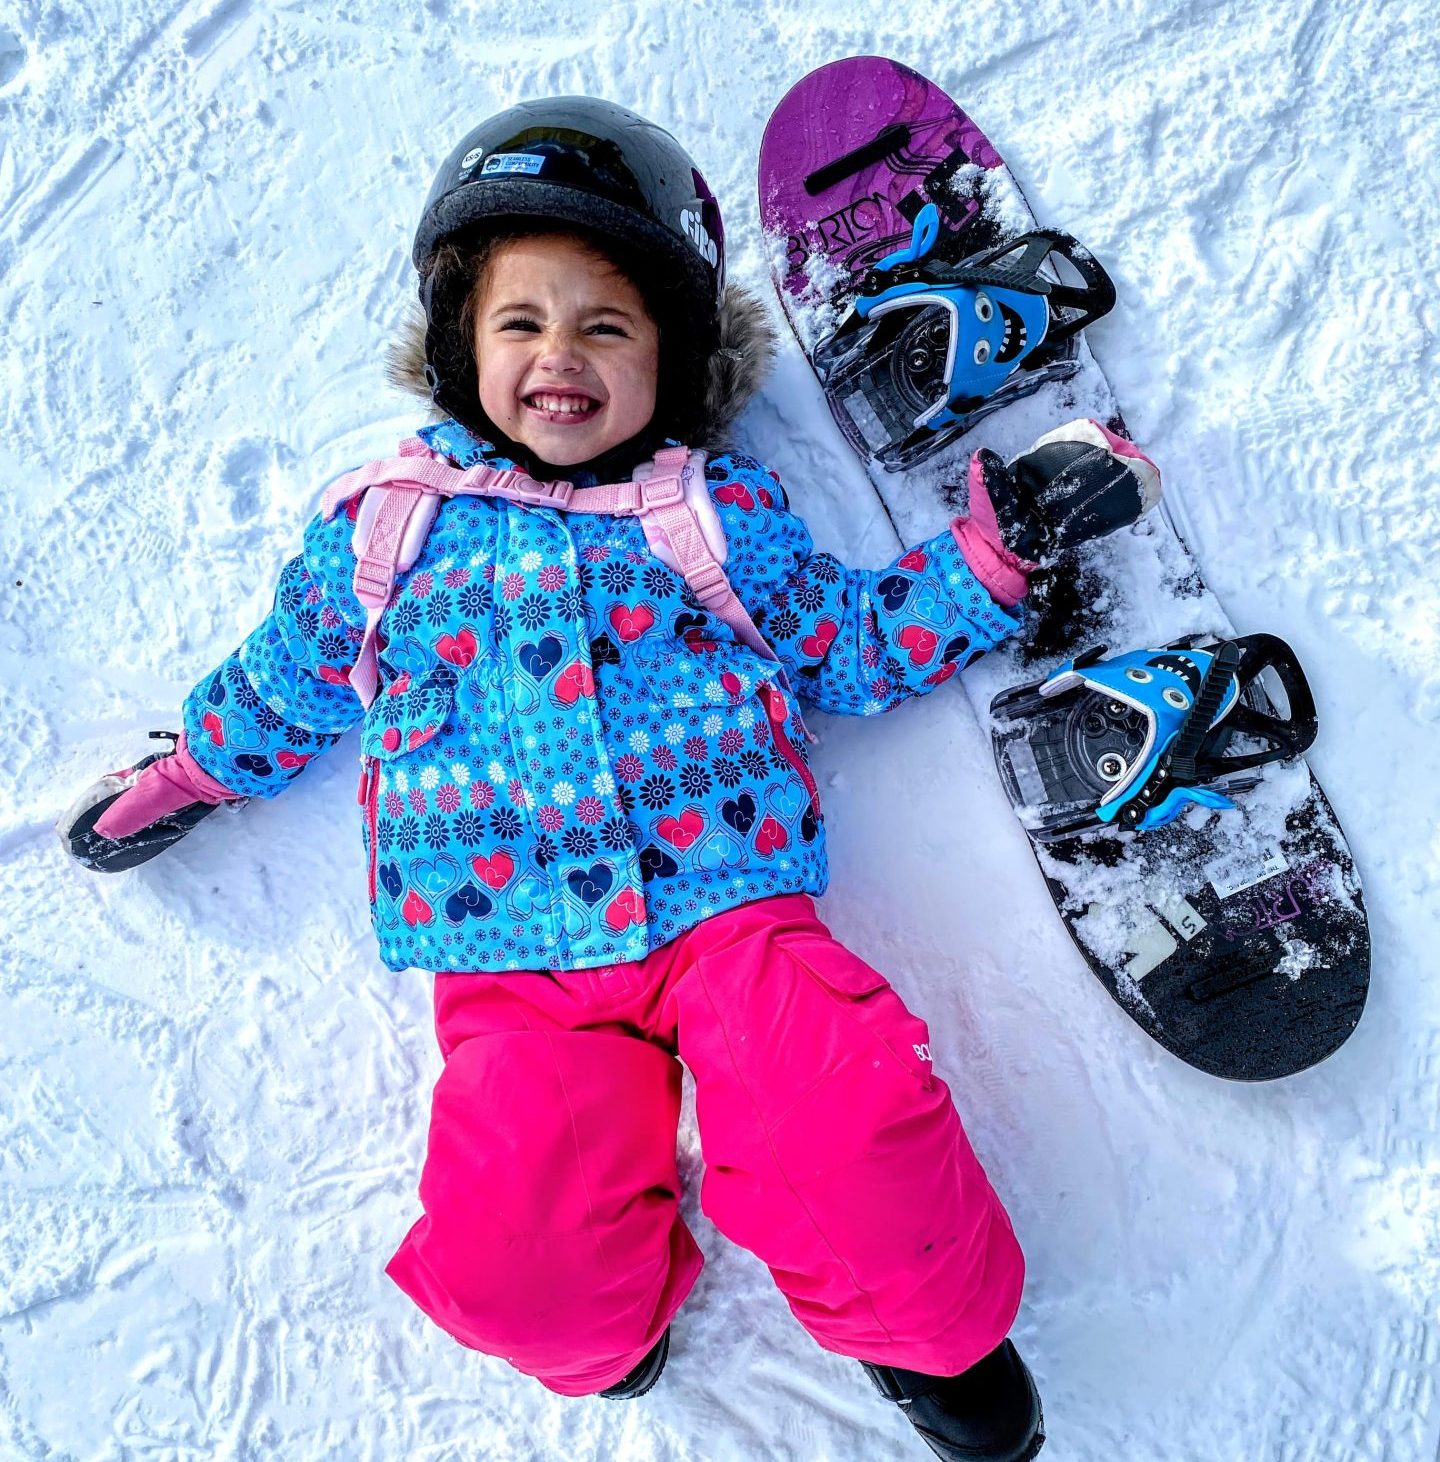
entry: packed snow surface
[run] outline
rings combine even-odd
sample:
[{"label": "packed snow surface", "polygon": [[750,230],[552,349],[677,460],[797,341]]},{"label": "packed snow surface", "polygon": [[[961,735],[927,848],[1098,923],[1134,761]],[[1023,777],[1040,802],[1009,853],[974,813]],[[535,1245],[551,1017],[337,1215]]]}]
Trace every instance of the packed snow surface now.
[{"label": "packed snow surface", "polygon": [[[1440,501],[1435,464],[1440,26],[1421,0],[871,5],[848,0],[552,7],[507,0],[312,6],[245,0],[0,0],[0,315],[4,328],[0,831],[0,1458],[616,1459],[632,1462],[844,1462],[929,1455],[851,1362],[821,1351],[794,1322],[760,1263],[722,1238],[697,1209],[702,1158],[689,1103],[680,1133],[686,1212],[710,1264],[678,1321],[667,1375],[641,1402],[567,1401],[455,1344],[412,1309],[381,1269],[413,1218],[435,1053],[424,974],[389,975],[371,941],[349,740],[284,798],[213,817],[178,849],[134,874],[101,879],[65,860],[51,825],[84,783],[145,753],[147,730],[175,725],[181,696],[259,620],[323,484],[420,422],[383,383],[381,355],[411,292],[407,243],[434,168],[478,116],[538,94],[599,93],[654,117],[691,148],[723,203],[733,275],[766,287],[753,172],[765,117],[791,83],[824,60],[877,51],[916,65],[966,105],[1010,163],[1041,221],[1075,232],[1114,273],[1121,302],[1089,335],[1138,439],[1165,468],[1167,501],[1234,623],[1290,639],[1317,690],[1323,732],[1310,760],[1345,826],[1364,880],[1376,949],[1369,1007],[1353,1039],[1320,1068],[1260,1088],[1221,1084],[1164,1054],[1108,999],[1067,939],[993,773],[987,734],[953,686],[878,722],[818,721],[834,879],[822,913],[930,1021],[935,1057],[1024,1242],[1030,1275],[1015,1338],[1040,1381],[1055,1462],[1433,1462],[1440,1437]],[[857,563],[887,563],[898,545],[788,334],[775,374],[743,422],[745,444],[779,470],[822,545]]]}]

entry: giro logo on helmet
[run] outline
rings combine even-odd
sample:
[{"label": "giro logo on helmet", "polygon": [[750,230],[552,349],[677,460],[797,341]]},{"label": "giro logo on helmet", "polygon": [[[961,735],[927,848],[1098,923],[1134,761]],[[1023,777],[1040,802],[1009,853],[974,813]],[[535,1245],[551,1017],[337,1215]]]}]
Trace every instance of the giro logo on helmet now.
[{"label": "giro logo on helmet", "polygon": [[695,248],[713,268],[718,262],[718,251],[714,241],[704,226],[699,211],[692,209],[682,209],[680,217],[681,227],[686,236]]}]

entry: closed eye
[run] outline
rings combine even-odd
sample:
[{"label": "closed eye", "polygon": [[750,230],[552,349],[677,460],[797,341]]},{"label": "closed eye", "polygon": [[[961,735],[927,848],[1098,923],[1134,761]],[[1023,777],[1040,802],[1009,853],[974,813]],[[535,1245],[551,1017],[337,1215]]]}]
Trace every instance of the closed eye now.
[{"label": "closed eye", "polygon": [[[541,326],[534,320],[521,315],[504,320],[497,328],[501,331],[514,331],[518,333],[539,333]],[[586,328],[585,333],[590,335],[605,334],[628,338],[627,332],[619,326],[608,322],[598,322]]]}]

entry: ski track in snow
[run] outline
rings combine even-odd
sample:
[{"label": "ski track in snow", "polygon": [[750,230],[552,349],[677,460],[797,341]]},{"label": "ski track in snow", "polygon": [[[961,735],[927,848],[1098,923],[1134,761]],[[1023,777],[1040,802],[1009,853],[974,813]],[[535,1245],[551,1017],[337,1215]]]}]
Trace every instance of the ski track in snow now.
[{"label": "ski track in snow", "polygon": [[[1312,763],[1343,821],[1364,878],[1376,945],[1371,1004],[1349,1045],[1320,1068],[1266,1088],[1225,1087],[1165,1056],[1115,1009],[1067,941],[994,777],[986,737],[961,696],[942,692],[875,725],[823,719],[816,761],[833,836],[828,918],[930,1021],[937,1059],[1028,1250],[1029,1280],[1016,1338],[1040,1380],[1055,1462],[1433,1462],[1440,1439],[1440,832],[1440,509],[1433,467],[1440,203],[1429,177],[1440,133],[1440,29],[1421,0],[934,5],[877,14],[857,1],[539,9],[516,0],[320,9],[243,0],[0,4],[0,317],[7,322],[0,466],[13,510],[3,521],[0,1030],[0,1458],[624,1459],[628,1462],[807,1462],[929,1455],[851,1363],[819,1350],[795,1324],[759,1262],[723,1239],[697,1209],[701,1158],[689,1091],[680,1135],[685,1212],[709,1258],[660,1386],[641,1402],[562,1401],[430,1327],[381,1274],[411,1220],[436,1057],[425,977],[388,975],[368,933],[349,741],[286,798],[215,816],[166,859],[121,879],[95,878],[64,862],[50,825],[84,783],[142,754],[145,737],[260,616],[325,480],[393,443],[415,414],[384,387],[380,354],[409,297],[407,241],[434,167],[473,118],[527,96],[587,91],[627,103],[675,131],[722,199],[735,277],[764,284],[753,163],[767,112],[804,71],[846,53],[887,52],[930,74],[971,110],[1014,168],[1042,223],[1070,229],[1113,270],[1121,303],[1090,337],[1137,437],[1163,465],[1171,509],[1235,624],[1288,637],[1309,669],[1323,721]],[[749,446],[780,470],[821,544],[856,562],[888,562],[896,543],[788,336],[775,376],[744,422]]]}]

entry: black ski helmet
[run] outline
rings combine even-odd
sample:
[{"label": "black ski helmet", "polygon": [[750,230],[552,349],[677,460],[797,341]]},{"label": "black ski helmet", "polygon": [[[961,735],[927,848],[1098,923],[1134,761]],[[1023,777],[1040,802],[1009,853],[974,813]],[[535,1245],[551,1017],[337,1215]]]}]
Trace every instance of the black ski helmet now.
[{"label": "black ski helmet", "polygon": [[[627,109],[601,99],[573,96],[520,103],[478,124],[452,149],[431,186],[411,248],[426,318],[425,373],[435,405],[490,437],[499,435],[480,410],[473,355],[457,329],[465,292],[433,265],[439,247],[484,235],[486,227],[541,222],[599,236],[645,261],[645,284],[668,302],[662,320],[662,391],[700,378],[691,366],[703,364],[715,346],[718,315],[725,284],[723,229],[718,205],[690,156],[668,132]],[[678,360],[673,347],[688,340],[687,360]]]}]

